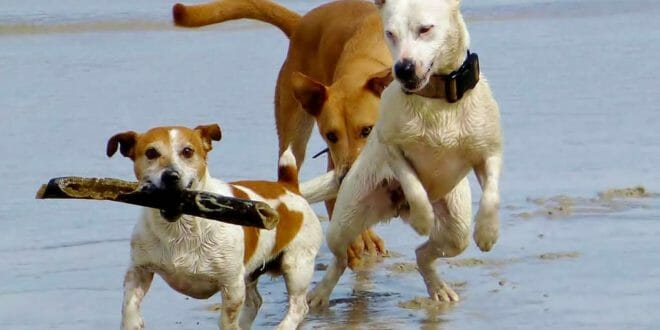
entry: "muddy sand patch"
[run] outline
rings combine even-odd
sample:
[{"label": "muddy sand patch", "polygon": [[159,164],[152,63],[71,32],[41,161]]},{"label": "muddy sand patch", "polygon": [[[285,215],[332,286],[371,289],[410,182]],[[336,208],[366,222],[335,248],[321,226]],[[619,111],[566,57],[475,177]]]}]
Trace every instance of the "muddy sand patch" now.
[{"label": "muddy sand patch", "polygon": [[559,195],[547,198],[527,198],[527,202],[534,205],[537,209],[514,214],[517,218],[528,219],[542,217],[553,219],[565,218],[574,215],[611,213],[630,209],[636,207],[645,207],[639,203],[639,199],[655,197],[659,194],[652,193],[642,186],[635,186],[624,188],[614,188],[598,193],[596,198],[575,197],[564,195]]}]

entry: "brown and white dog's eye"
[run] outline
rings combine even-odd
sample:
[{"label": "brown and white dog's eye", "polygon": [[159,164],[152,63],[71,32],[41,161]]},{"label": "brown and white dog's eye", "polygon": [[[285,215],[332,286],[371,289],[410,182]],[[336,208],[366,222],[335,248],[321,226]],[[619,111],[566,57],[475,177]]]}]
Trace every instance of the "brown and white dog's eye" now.
[{"label": "brown and white dog's eye", "polygon": [[326,138],[332,143],[336,143],[338,140],[338,139],[337,135],[333,132],[330,132],[326,134]]},{"label": "brown and white dog's eye", "polygon": [[145,151],[145,157],[146,155],[147,159],[152,160],[160,157],[161,155],[155,148],[151,147]]},{"label": "brown and white dog's eye", "polygon": [[367,127],[363,127],[361,131],[361,136],[364,138],[368,137],[372,130],[373,126],[365,126]]},{"label": "brown and white dog's eye", "polygon": [[181,151],[181,155],[185,158],[191,158],[194,154],[194,149],[193,149],[190,147],[186,147]]}]

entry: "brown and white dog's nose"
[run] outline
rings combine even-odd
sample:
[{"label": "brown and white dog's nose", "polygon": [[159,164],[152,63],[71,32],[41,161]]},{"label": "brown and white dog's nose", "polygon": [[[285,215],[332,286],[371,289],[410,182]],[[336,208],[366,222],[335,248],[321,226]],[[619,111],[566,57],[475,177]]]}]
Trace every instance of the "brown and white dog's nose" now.
[{"label": "brown and white dog's nose", "polygon": [[417,77],[416,76],[415,67],[414,62],[410,59],[406,58],[399,61],[395,64],[394,69],[395,75],[399,81],[404,82],[408,82],[415,81]]},{"label": "brown and white dog's nose", "polygon": [[161,181],[165,189],[177,188],[179,187],[179,183],[181,178],[179,173],[178,172],[174,170],[169,169],[164,171],[161,177]]}]

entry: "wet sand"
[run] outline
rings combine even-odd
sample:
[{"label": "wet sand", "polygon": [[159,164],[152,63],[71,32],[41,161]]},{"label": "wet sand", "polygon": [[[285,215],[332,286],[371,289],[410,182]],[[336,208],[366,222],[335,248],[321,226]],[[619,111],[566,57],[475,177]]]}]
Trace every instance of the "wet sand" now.
[{"label": "wet sand", "polygon": [[[386,329],[595,329],[654,329],[660,321],[660,197],[660,139],[660,99],[656,79],[660,64],[660,3],[656,1],[566,0],[552,1],[488,0],[463,2],[473,45],[501,108],[505,142],[505,161],[502,181],[501,238],[491,253],[480,253],[473,243],[460,257],[439,261],[437,268],[462,298],[458,304],[436,304],[426,300],[426,290],[414,266],[414,248],[424,241],[398,220],[377,227],[391,253],[355,272],[347,272],[333,294],[330,310],[309,314],[303,329],[371,328]],[[52,177],[70,175],[132,178],[131,162],[121,157],[105,158],[105,142],[117,132],[170,124],[195,125],[219,121],[224,135],[208,158],[212,174],[227,180],[274,177],[277,149],[272,110],[274,82],[289,43],[279,30],[259,23],[239,23],[194,30],[176,29],[168,24],[172,1],[156,0],[110,2],[70,0],[50,4],[35,0],[6,0],[0,7],[0,151],[0,221],[4,229],[0,247],[0,329],[117,329],[120,317],[123,273],[128,263],[129,235],[140,211],[135,207],[99,202],[33,200],[37,187]],[[185,298],[156,279],[141,308],[148,329],[213,329],[217,323],[219,297],[201,301]],[[264,303],[254,328],[271,328],[282,318],[287,298],[282,280],[264,277],[260,284]],[[306,160],[301,176],[308,179],[324,171],[325,160]],[[321,277],[331,255],[325,246],[318,256],[315,282]],[[302,12],[321,1],[281,1]],[[308,153],[323,149],[322,140],[314,134]],[[471,175],[474,209],[480,194]]]}]

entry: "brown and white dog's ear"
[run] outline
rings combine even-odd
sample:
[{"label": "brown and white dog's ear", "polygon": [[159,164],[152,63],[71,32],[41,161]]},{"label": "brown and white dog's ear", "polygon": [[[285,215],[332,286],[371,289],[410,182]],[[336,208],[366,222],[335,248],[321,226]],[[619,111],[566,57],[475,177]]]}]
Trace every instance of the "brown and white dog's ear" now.
[{"label": "brown and white dog's ear", "polygon": [[134,150],[138,135],[135,131],[127,131],[127,132],[119,133],[113,136],[109,139],[107,144],[106,153],[108,157],[112,157],[116,152],[118,148],[123,156],[131,158],[133,161],[135,158]]},{"label": "brown and white dog's ear", "polygon": [[366,88],[377,96],[380,97],[383,91],[393,80],[392,69],[388,68],[380,72],[374,74],[370,77],[366,83],[365,88]]},{"label": "brown and white dog's ear", "polygon": [[327,98],[327,90],[326,86],[299,72],[294,72],[292,76],[292,86],[295,98],[296,98],[306,112],[315,117],[319,115]]},{"label": "brown and white dog's ear", "polygon": [[212,150],[212,141],[220,141],[222,136],[221,130],[219,124],[212,124],[208,125],[202,125],[195,127],[194,131],[197,131],[202,139],[204,148],[206,152]]},{"label": "brown and white dog's ear", "polygon": [[374,2],[375,4],[379,9],[385,4],[386,0],[375,0]]}]

